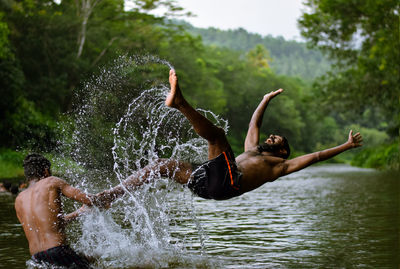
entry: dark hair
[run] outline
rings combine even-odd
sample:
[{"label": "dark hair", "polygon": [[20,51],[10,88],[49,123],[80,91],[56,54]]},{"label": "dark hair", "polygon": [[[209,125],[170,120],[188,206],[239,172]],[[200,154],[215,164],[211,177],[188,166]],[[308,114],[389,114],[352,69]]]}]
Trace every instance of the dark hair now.
[{"label": "dark hair", "polygon": [[18,194],[19,190],[18,186],[14,185],[10,188],[10,192],[13,194]]},{"label": "dark hair", "polygon": [[3,186],[8,192],[10,189],[12,184],[10,183],[12,182],[7,181],[3,181]]},{"label": "dark hair", "polygon": [[284,150],[285,148],[286,152],[286,153],[283,157],[284,159],[288,159],[289,155],[290,157],[290,151],[291,153],[289,145],[287,138],[282,136],[282,146]]},{"label": "dark hair", "polygon": [[51,170],[50,169],[51,165],[50,161],[40,154],[34,153],[26,156],[23,162],[24,172],[25,176],[28,180],[31,179],[35,178],[39,179],[45,176],[45,169]]},{"label": "dark hair", "polygon": [[[290,156],[290,149],[289,144],[287,138],[282,136],[282,140],[281,144],[270,144],[264,143],[260,145],[257,146],[257,148],[260,153],[263,152],[270,152],[274,154],[276,154],[277,157],[280,157],[286,159]],[[286,151],[286,154],[280,155],[282,154],[278,154],[282,149]]]}]

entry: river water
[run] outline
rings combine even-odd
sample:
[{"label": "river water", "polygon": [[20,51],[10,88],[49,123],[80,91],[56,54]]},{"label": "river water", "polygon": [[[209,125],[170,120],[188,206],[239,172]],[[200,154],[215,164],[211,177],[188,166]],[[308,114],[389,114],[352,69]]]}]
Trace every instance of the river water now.
[{"label": "river water", "polygon": [[[150,264],[148,268],[314,268],[399,268],[399,230],[400,226],[399,195],[399,187],[400,177],[398,173],[355,168],[343,165],[323,165],[311,167],[267,184],[256,190],[233,199],[225,201],[211,201],[192,197],[188,190],[177,188],[169,194],[170,219],[175,219],[173,232],[176,237],[185,238],[184,250],[177,254],[187,256],[186,262],[177,261],[170,255],[163,256],[164,263]],[[30,257],[26,239],[16,217],[13,205],[15,197],[5,194],[0,194],[0,268],[27,268],[26,262]],[[179,213],[183,202],[178,200],[182,197],[186,197],[192,216],[185,218]],[[121,267],[135,268],[139,263],[132,262]],[[197,227],[189,226],[187,222],[196,218]],[[100,259],[96,266],[100,268],[107,268]]]}]

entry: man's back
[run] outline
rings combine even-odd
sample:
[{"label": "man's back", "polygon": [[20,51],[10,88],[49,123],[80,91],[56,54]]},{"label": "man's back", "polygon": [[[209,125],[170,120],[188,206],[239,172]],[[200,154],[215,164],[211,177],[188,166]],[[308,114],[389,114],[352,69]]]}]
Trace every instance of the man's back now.
[{"label": "man's back", "polygon": [[55,177],[48,177],[31,183],[29,187],[18,195],[15,202],[15,207],[18,219],[22,225],[29,243],[30,253],[34,254],[47,249],[64,244],[65,240],[62,224],[62,213],[60,195],[59,179]]}]

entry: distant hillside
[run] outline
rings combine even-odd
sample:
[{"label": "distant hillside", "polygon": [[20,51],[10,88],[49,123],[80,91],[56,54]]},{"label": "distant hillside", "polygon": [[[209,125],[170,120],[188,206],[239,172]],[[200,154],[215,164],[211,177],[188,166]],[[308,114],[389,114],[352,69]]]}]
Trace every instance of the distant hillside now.
[{"label": "distant hillside", "polygon": [[294,41],[287,41],[282,37],[262,36],[258,34],[250,33],[241,28],[233,30],[221,30],[214,28],[197,28],[185,22],[180,22],[191,34],[201,36],[205,44],[226,47],[235,50],[248,51],[252,49],[258,44],[262,44],[268,49],[273,60],[271,67],[276,73],[291,76],[298,76],[304,79],[313,79],[325,73],[330,68],[330,63],[319,51],[308,49],[305,43]]}]

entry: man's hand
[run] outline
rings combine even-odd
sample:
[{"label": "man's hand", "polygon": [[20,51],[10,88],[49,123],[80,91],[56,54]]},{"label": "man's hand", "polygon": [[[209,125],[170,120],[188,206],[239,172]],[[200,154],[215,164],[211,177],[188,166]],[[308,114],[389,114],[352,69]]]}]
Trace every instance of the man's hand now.
[{"label": "man's hand", "polygon": [[353,132],[354,131],[350,130],[347,143],[351,145],[352,148],[354,148],[362,146],[362,137],[360,133],[359,132],[357,133],[353,136]]},{"label": "man's hand", "polygon": [[98,207],[105,209],[109,209],[111,206],[111,204],[114,199],[112,194],[110,194],[108,190],[106,190],[102,192],[95,195],[93,200],[94,202],[93,204],[97,206]]},{"label": "man's hand", "polygon": [[70,222],[75,220],[82,215],[88,212],[92,209],[90,206],[84,205],[82,207],[75,211],[71,213],[67,214],[63,216],[63,223],[64,225],[70,223]]},{"label": "man's hand", "polygon": [[283,93],[283,89],[279,89],[275,91],[272,91],[269,93],[265,95],[264,94],[264,99],[267,99],[268,101],[270,100],[281,93],[282,91]]}]

